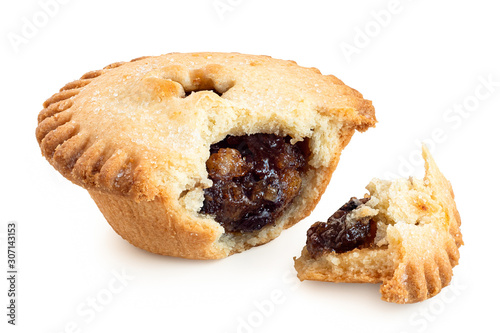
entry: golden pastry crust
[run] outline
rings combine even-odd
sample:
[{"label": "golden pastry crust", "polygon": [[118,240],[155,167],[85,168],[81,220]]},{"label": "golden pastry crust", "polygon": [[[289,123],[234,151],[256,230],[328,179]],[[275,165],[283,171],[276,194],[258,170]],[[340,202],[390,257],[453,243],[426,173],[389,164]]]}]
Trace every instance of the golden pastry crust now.
[{"label": "golden pastry crust", "polygon": [[[36,135],[44,156],[66,178],[87,189],[112,227],[124,238],[139,247],[160,254],[200,259],[220,258],[266,242],[278,236],[282,229],[289,227],[309,214],[323,193],[336,166],[341,152],[355,131],[364,131],[376,123],[372,103],[331,75],[322,75],[317,69],[299,67],[295,62],[274,59],[270,57],[227,53],[174,53],[111,64],[103,69],[87,73],[78,80],[69,83],[44,103],[44,108],[39,114]],[[211,186],[205,164],[209,156],[209,147],[229,135],[241,135],[254,133],[269,133],[291,136],[293,141],[308,140],[311,156],[301,192],[277,223],[258,232],[239,236],[225,234],[223,228],[209,216],[198,213],[203,201],[203,189]]]},{"label": "golden pastry crust", "polygon": [[377,235],[372,246],[337,254],[333,252],[324,254],[317,258],[313,258],[305,246],[299,259],[295,259],[295,267],[301,280],[312,280],[338,282],[351,282],[382,283],[381,288],[382,299],[389,302],[400,303],[412,303],[422,301],[434,296],[450,283],[452,276],[452,268],[459,263],[459,248],[463,243],[460,228],[461,220],[455,204],[453,191],[450,183],[441,173],[427,149],[423,146],[423,156],[425,160],[426,175],[423,180],[397,180],[393,182],[374,179],[367,187],[372,197],[366,204],[365,215],[376,219],[378,228]]}]

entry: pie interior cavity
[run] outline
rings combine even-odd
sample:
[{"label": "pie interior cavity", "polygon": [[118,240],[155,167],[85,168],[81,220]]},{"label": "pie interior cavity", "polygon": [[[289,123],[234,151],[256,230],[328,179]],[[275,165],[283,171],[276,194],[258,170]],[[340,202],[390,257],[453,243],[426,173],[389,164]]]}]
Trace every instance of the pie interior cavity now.
[{"label": "pie interior cavity", "polygon": [[271,134],[254,134],[237,137],[230,136],[221,142],[211,146],[211,154],[207,162],[209,177],[213,182],[212,186],[204,190],[205,199],[200,213],[213,214],[217,222],[221,223],[227,232],[248,232],[259,230],[268,225],[273,225],[299,193],[301,188],[302,176],[306,171],[306,149],[301,147],[299,143],[292,145],[289,137],[282,137]]},{"label": "pie interior cavity", "polygon": [[[221,258],[267,242],[309,214],[320,198],[339,160],[340,153],[356,130],[364,131],[376,123],[372,103],[331,75],[322,75],[317,69],[300,67],[296,63],[267,57],[229,53],[176,53],[111,64],[103,69],[91,72],[68,84],[46,101],[38,117],[37,138],[44,156],[64,176],[76,184],[86,188],[113,229],[132,244],[154,253],[197,259]],[[251,136],[258,134],[285,138],[290,145],[300,147],[306,159],[294,170],[286,170],[280,179],[295,189],[293,195],[286,196],[286,204],[273,221],[255,229],[235,230],[216,221],[217,213],[204,210],[207,190],[215,185],[206,166],[212,163],[211,148],[229,138]],[[265,196],[272,199],[272,187]],[[295,176],[300,168],[300,180]]]},{"label": "pie interior cavity", "polygon": [[370,194],[360,200],[353,198],[330,218],[327,223],[317,222],[308,230],[307,241],[300,258],[295,259],[295,267],[301,280],[313,280],[337,282],[355,282],[382,283],[380,290],[384,301],[398,303],[412,303],[422,301],[434,296],[450,283],[452,276],[452,268],[459,263],[459,248],[463,243],[460,228],[461,220],[455,204],[453,191],[450,183],[441,173],[427,149],[423,146],[423,155],[425,162],[426,174],[423,180],[411,178],[392,181],[373,179],[367,187]]}]

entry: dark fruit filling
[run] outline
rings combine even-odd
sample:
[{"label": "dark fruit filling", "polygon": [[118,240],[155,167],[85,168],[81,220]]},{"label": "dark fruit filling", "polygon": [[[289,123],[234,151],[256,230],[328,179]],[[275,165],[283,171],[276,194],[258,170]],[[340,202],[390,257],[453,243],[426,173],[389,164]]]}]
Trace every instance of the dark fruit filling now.
[{"label": "dark fruit filling", "polygon": [[222,141],[211,146],[210,151],[211,155],[206,163],[209,177],[213,182],[213,186],[204,190],[205,198],[201,213],[215,215],[215,220],[224,226],[225,230],[229,232],[246,232],[258,230],[267,225],[273,224],[287,206],[299,193],[301,186],[301,172],[305,167],[306,163],[305,148],[301,149],[298,143],[293,146],[290,142],[291,137],[282,137],[271,134],[255,134],[243,136],[228,136]]},{"label": "dark fruit filling", "polygon": [[353,197],[329,218],[327,222],[316,222],[310,227],[307,233],[307,237],[306,246],[308,251],[314,259],[325,253],[334,251],[338,253],[343,253],[358,248],[371,245],[375,237],[376,231],[376,222],[367,217],[354,221],[346,221],[348,213],[354,210],[361,205],[367,202],[369,198],[358,199]]}]

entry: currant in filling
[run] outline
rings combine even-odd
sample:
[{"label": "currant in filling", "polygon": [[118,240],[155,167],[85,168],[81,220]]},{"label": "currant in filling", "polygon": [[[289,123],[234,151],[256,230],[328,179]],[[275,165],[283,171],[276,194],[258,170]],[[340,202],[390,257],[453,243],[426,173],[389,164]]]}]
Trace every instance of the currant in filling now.
[{"label": "currant in filling", "polygon": [[342,253],[350,251],[354,249],[369,246],[372,244],[376,234],[376,222],[367,216],[358,220],[348,218],[349,213],[367,202],[369,198],[358,199],[353,197],[329,218],[327,222],[316,222],[308,229],[306,245],[308,251],[314,259],[327,252],[333,252]]},{"label": "currant in filling", "polygon": [[204,190],[204,202],[201,213],[214,215],[216,220],[229,232],[246,232],[259,230],[265,226],[273,224],[286,208],[299,193],[302,181],[301,174],[306,167],[307,149],[304,143],[290,144],[291,137],[283,137],[272,134],[254,134],[242,136],[228,136],[222,141],[212,145],[210,149],[210,156],[206,164],[210,179],[213,181],[213,186]]}]

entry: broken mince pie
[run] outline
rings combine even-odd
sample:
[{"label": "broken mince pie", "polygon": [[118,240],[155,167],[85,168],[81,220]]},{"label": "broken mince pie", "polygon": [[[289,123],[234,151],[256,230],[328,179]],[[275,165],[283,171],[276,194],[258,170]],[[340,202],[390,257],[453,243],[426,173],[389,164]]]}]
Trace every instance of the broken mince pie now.
[{"label": "broken mince pie", "polygon": [[221,258],[267,242],[278,236],[282,230],[291,226],[310,214],[323,193],[338,162],[340,153],[356,130],[363,131],[376,124],[372,103],[331,75],[322,75],[316,68],[304,68],[291,61],[278,60],[269,57],[227,53],[178,53],[136,59],[129,62],[111,64],[103,69],[87,73],[77,80],[68,84],[46,101],[38,119],[37,138],[44,156],[66,178],[87,189],[106,219],[117,233],[134,245],[154,253],[197,259]]},{"label": "broken mince pie", "polygon": [[307,241],[300,258],[295,259],[295,267],[301,280],[313,280],[337,282],[355,282],[382,283],[380,290],[384,301],[398,303],[412,303],[421,301],[436,295],[451,282],[453,267],[459,263],[459,248],[463,243],[460,228],[461,220],[457,210],[451,185],[437,167],[428,150],[424,146],[423,155],[425,161],[426,175],[422,181],[414,178],[389,181],[374,179],[367,187],[370,194],[361,199],[352,198],[333,215],[326,223],[318,222],[312,225],[307,233]]}]

